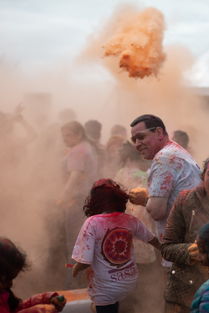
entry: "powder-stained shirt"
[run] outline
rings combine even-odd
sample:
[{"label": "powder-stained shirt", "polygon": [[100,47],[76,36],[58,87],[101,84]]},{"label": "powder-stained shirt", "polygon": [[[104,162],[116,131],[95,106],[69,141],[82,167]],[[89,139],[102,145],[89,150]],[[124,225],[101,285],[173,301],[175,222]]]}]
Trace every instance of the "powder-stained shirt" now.
[{"label": "powder-stained shirt", "polygon": [[148,242],[153,239],[153,235],[138,219],[131,215],[119,212],[113,212],[115,213],[102,214],[96,215],[88,218],[83,225],[78,236],[73,252],[72,258],[78,262],[91,265],[93,272],[89,286],[89,293],[93,301],[98,305],[107,305],[112,304],[124,297],[135,286],[138,274],[134,258],[133,247],[133,236],[145,242]]},{"label": "powder-stained shirt", "polygon": [[153,160],[150,170],[148,180],[148,185],[149,197],[163,197],[168,198],[167,207],[167,217],[157,223],[157,229],[159,238],[161,239],[164,232],[166,221],[172,206],[180,191],[185,190],[191,189],[195,187],[201,182],[200,175],[200,170],[197,164],[189,153],[179,145],[175,142],[169,141],[167,145],[156,154]]}]

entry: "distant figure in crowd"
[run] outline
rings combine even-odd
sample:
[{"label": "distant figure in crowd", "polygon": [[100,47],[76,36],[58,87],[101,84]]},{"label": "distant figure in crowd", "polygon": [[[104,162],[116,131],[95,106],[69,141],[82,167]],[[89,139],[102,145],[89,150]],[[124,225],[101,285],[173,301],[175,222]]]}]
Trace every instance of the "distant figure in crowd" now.
[{"label": "distant figure in crowd", "polygon": [[148,192],[149,196],[146,201],[137,194],[133,195],[132,201],[137,204],[143,204],[147,201],[146,208],[151,216],[156,222],[158,237],[162,240],[163,235],[167,218],[174,202],[180,191],[196,187],[200,182],[200,169],[189,153],[176,143],[170,140],[163,121],[157,116],[147,114],[137,117],[131,124],[132,140],[136,148],[143,157],[148,160],[152,160],[148,180]]},{"label": "distant figure in crowd", "polygon": [[77,117],[76,114],[74,110],[70,108],[66,108],[62,109],[62,110],[58,112],[58,120],[62,125],[69,122],[74,121],[78,118]]},{"label": "distant figure in crowd", "polygon": [[175,130],[173,134],[173,136],[172,140],[176,142],[185,149],[188,150],[189,146],[189,136],[185,131],[179,130]]},{"label": "distant figure in crowd", "polygon": [[197,244],[194,243],[200,229],[203,225],[209,221],[209,158],[205,162],[202,174],[202,184],[191,190],[182,191],[175,202],[168,218],[162,245],[162,254],[165,259],[172,262],[172,267],[169,273],[167,285],[165,291],[166,308],[165,313],[185,313],[190,312],[191,303],[195,292],[205,280],[209,278],[208,268],[201,265],[198,250]]},{"label": "distant figure in crowd", "polygon": [[74,248],[72,257],[76,262],[73,268],[73,276],[76,277],[79,272],[91,266],[92,270],[91,279],[89,285],[89,294],[96,307],[96,313],[117,313],[119,308],[119,301],[135,288],[137,277],[137,268],[133,254],[133,237],[149,243],[159,249],[160,245],[156,237],[135,217],[125,213],[128,196],[117,183],[109,179],[102,179],[94,183],[89,196],[84,206],[84,211],[87,217],[88,217],[81,229]]},{"label": "distant figure in crowd", "polygon": [[84,126],[87,137],[87,138],[93,142],[98,143],[100,143],[101,137],[102,125],[99,121],[95,120],[88,120],[85,124]]},{"label": "distant figure in crowd", "polygon": [[[0,112],[0,159],[1,165],[5,167],[4,161],[9,164],[16,166],[22,158],[22,157],[27,146],[29,144],[36,138],[36,133],[33,128],[23,116],[22,113],[24,108],[19,104],[15,109],[14,113],[8,113]],[[23,135],[17,135],[16,130],[16,126],[20,126],[23,133]]]},{"label": "distant figure in crowd", "polygon": [[105,148],[105,164],[104,173],[105,177],[114,178],[117,172],[120,168],[120,149],[121,149],[124,142],[124,138],[120,136],[118,136],[114,135],[116,136],[111,136],[107,142]]},{"label": "distant figure in crowd", "polygon": [[110,136],[119,136],[123,138],[125,143],[125,140],[126,142],[128,136],[127,135],[127,130],[124,126],[119,124],[115,124],[111,129],[110,132]]},{"label": "distant figure in crowd", "polygon": [[28,149],[36,137],[36,133],[33,128],[22,115],[23,107],[19,104],[15,109],[13,113],[0,112],[0,164],[1,168],[0,183],[1,186],[0,191],[0,209],[2,220],[4,220],[4,225],[8,224],[5,222],[7,215],[10,223],[15,214],[14,204],[22,208],[24,201],[26,192],[25,185],[26,175],[25,166]]},{"label": "distant figure in crowd", "polygon": [[41,294],[36,295],[28,299],[23,301],[16,296],[11,289],[13,281],[18,275],[22,271],[24,271],[27,266],[26,259],[26,255],[15,246],[13,242],[6,238],[0,237],[0,313],[54,313],[58,312],[62,310],[66,302],[65,298],[61,299],[58,297],[58,293],[54,292],[48,292]]},{"label": "distant figure in crowd", "polygon": [[86,122],[84,126],[87,138],[92,144],[95,149],[96,153],[98,157],[98,177],[103,177],[104,166],[105,158],[105,149],[103,145],[101,143],[101,137],[102,125],[99,121],[95,120],[90,120]]},{"label": "distant figure in crowd", "polygon": [[64,187],[58,203],[59,208],[63,209],[64,213],[64,218],[67,254],[68,259],[71,255],[72,249],[78,232],[82,224],[84,217],[82,213],[82,209],[83,203],[90,189],[93,182],[97,176],[98,163],[97,156],[94,149],[87,139],[84,128],[78,121],[73,121],[63,125],[61,129],[64,142],[69,149],[63,161],[64,183]]},{"label": "distant figure in crowd", "polygon": [[[208,313],[209,311],[209,280],[206,281],[206,282],[202,284],[195,294],[192,304],[191,313]],[[197,242],[198,249],[200,262],[205,266],[209,267],[209,224],[207,224],[203,226],[202,227],[199,231]]]}]

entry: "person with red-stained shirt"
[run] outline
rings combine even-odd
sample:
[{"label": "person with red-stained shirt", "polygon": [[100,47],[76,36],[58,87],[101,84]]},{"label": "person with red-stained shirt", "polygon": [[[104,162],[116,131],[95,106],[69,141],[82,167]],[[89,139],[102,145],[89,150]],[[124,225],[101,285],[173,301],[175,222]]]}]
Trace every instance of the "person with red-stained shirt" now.
[{"label": "person with red-stained shirt", "polygon": [[94,184],[84,206],[84,212],[88,218],[84,223],[80,231],[74,247],[72,257],[76,262],[73,268],[73,276],[76,277],[79,272],[91,266],[92,272],[88,290],[90,296],[96,307],[96,313],[118,313],[119,301],[135,288],[137,280],[138,274],[137,268],[134,256],[133,241],[134,237],[145,242],[149,243],[155,247],[160,248],[159,241],[145,226],[142,222],[135,217],[125,213],[128,196],[119,185],[110,179],[102,179],[94,183]]},{"label": "person with red-stained shirt", "polygon": [[137,117],[131,124],[131,128],[132,140],[137,150],[144,159],[152,161],[148,177],[148,199],[140,198],[140,194],[133,194],[131,199],[134,204],[145,205],[148,212],[156,223],[158,235],[158,239],[162,240],[167,219],[173,204],[179,193],[183,190],[194,188],[201,182],[200,175],[201,175],[200,168],[190,154],[182,147],[175,142],[170,140],[165,126],[162,120],[156,116],[148,114]]},{"label": "person with red-stained shirt", "polygon": [[12,287],[13,281],[21,271],[23,271],[27,266],[26,260],[26,256],[12,241],[6,238],[2,237],[0,239],[0,313],[56,313],[62,310],[66,302],[65,298],[62,295],[61,297],[55,292],[48,292],[36,295],[28,299],[23,301],[16,296],[11,289]]}]

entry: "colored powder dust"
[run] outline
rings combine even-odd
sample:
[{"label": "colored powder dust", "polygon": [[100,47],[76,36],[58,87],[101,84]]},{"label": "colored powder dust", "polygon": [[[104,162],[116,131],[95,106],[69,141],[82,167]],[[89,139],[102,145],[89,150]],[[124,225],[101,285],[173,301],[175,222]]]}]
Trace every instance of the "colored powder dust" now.
[{"label": "colored powder dust", "polygon": [[160,68],[165,58],[162,45],[164,28],[165,28],[163,14],[155,8],[147,8],[139,13],[133,12],[124,15],[124,17],[120,17],[116,22],[114,33],[111,38],[103,47],[105,56],[116,56],[119,60],[119,67],[125,70],[129,73],[129,77],[142,78],[152,75],[157,76]]}]

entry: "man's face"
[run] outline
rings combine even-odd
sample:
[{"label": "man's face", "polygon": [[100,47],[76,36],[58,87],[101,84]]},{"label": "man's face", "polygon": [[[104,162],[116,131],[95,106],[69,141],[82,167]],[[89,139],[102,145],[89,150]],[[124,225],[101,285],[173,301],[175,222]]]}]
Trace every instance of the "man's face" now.
[{"label": "man's face", "polygon": [[64,128],[63,130],[62,128],[62,134],[63,140],[66,146],[68,147],[72,147],[76,145],[77,145],[80,140],[80,136],[79,136],[69,129],[68,128]]},{"label": "man's face", "polygon": [[161,149],[161,141],[164,136],[163,134],[163,130],[159,127],[149,129],[149,127],[147,130],[145,123],[141,122],[132,127],[131,132],[132,136],[132,140],[135,145],[136,148],[144,158],[148,160],[152,160],[157,152]]}]

